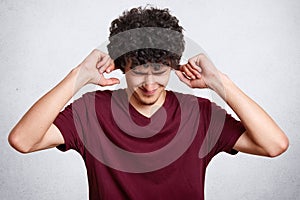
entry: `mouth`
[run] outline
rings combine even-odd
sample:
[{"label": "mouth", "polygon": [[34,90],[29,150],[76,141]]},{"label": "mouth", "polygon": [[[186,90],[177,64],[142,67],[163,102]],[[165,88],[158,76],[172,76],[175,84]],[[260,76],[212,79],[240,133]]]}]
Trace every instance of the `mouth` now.
[{"label": "mouth", "polygon": [[142,87],[140,88],[139,88],[145,96],[151,96],[155,94],[157,90],[158,89],[152,89],[150,90]]}]

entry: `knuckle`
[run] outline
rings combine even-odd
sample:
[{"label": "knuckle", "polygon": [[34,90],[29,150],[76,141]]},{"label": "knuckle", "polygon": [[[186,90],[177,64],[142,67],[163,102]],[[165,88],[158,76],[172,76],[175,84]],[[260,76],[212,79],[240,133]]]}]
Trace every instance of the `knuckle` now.
[{"label": "knuckle", "polygon": [[98,53],[101,52],[97,49],[93,49],[92,53]]}]

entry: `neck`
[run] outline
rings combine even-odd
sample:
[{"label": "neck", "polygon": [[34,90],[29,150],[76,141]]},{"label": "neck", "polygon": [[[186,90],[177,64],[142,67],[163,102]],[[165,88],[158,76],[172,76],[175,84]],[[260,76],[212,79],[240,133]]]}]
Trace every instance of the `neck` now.
[{"label": "neck", "polygon": [[166,91],[164,90],[163,92],[154,103],[150,104],[146,104],[138,100],[132,95],[130,99],[129,100],[130,104],[140,113],[145,116],[149,118],[160,108],[161,108],[165,101],[166,97]]}]

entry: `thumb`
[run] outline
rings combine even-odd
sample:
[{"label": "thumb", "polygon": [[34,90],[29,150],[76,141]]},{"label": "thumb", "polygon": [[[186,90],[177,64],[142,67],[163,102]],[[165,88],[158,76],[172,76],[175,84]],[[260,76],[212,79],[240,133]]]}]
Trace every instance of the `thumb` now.
[{"label": "thumb", "polygon": [[121,83],[120,82],[120,80],[116,78],[108,78],[110,79],[106,79],[104,84],[101,85],[104,86],[102,85],[106,86],[111,86],[117,84]]}]

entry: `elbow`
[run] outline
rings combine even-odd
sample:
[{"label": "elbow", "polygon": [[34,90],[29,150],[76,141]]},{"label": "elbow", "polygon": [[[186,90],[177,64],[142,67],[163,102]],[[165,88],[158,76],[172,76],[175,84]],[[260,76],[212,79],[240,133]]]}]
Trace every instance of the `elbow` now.
[{"label": "elbow", "polygon": [[285,150],[286,152],[289,146],[289,141],[287,137],[285,135],[284,137],[280,139],[281,140],[277,142],[272,151],[269,152],[269,157],[273,158],[278,156],[285,152]]},{"label": "elbow", "polygon": [[11,132],[8,137],[8,142],[12,148],[13,148],[17,151],[23,154],[31,153],[30,148],[26,148],[26,146],[24,144],[22,139],[18,136],[17,135],[15,132]]}]

